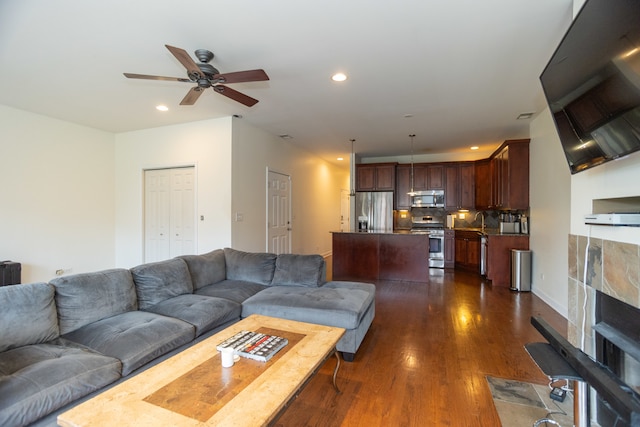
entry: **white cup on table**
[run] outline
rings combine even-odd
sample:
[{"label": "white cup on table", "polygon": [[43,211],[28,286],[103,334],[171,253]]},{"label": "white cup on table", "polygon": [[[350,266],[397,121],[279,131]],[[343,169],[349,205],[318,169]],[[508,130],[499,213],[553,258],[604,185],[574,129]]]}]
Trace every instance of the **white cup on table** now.
[{"label": "white cup on table", "polygon": [[220,351],[221,355],[222,368],[223,367],[231,367],[234,365],[235,361],[234,355],[235,351],[232,347],[227,347],[229,348],[224,348]]}]

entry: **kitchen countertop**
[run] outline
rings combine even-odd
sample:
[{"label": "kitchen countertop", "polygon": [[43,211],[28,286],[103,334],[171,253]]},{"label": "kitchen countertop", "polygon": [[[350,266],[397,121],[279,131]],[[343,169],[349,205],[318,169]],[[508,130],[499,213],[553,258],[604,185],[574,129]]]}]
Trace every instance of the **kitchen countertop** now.
[{"label": "kitchen countertop", "polygon": [[419,234],[423,234],[426,232],[411,232],[410,230],[400,229],[396,229],[398,230],[388,231],[373,230],[363,231],[331,231],[331,233],[342,234],[360,234],[364,235],[369,234],[405,234],[410,235]]},{"label": "kitchen countertop", "polygon": [[480,234],[487,236],[528,236],[528,234],[510,233],[500,233],[499,229],[495,228],[486,228],[483,232],[481,228],[454,228],[453,231],[466,231],[477,232]]},{"label": "kitchen countertop", "polygon": [[[412,231],[408,229],[398,229],[391,231],[372,230],[364,231],[331,231],[331,233],[354,234],[396,234],[417,235],[426,234],[426,231]],[[487,228],[483,231],[479,228],[462,228],[446,229],[444,230],[463,231],[476,232],[482,235],[491,236],[528,236],[528,234],[504,233],[500,233],[499,229],[493,228]]]}]

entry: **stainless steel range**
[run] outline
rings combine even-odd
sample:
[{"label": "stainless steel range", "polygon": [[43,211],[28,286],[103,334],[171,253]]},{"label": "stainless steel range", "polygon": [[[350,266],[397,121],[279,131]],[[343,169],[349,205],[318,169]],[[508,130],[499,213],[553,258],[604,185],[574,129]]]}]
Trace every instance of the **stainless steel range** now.
[{"label": "stainless steel range", "polygon": [[422,216],[418,217],[412,217],[412,224],[411,233],[424,234],[428,235],[429,243],[429,248],[428,259],[429,267],[436,268],[444,268],[444,223],[441,218],[429,216]]}]

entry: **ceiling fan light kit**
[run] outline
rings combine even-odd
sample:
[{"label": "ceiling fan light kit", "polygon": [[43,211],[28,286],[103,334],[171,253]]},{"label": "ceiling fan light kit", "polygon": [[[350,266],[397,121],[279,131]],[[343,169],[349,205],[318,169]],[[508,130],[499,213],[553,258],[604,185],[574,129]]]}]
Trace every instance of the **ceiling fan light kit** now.
[{"label": "ceiling fan light kit", "polygon": [[213,53],[205,49],[199,49],[194,52],[200,63],[196,63],[185,50],[165,44],[167,48],[186,69],[188,78],[166,77],[128,73],[124,73],[126,78],[185,82],[198,84],[192,87],[180,103],[180,105],[194,105],[204,90],[211,87],[215,92],[249,107],[259,102],[258,100],[224,85],[224,84],[260,81],[266,81],[270,79],[263,69],[249,70],[222,74],[209,63],[214,57]]}]

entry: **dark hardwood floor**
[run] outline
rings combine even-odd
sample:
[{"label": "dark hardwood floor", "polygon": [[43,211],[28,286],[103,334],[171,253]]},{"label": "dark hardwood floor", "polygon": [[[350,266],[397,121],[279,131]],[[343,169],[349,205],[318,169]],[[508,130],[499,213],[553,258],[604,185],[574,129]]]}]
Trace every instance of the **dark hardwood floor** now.
[{"label": "dark hardwood floor", "polygon": [[432,270],[428,283],[376,281],[376,317],[353,362],[343,362],[338,375],[338,385],[343,393],[337,394],[331,385],[331,376],[336,360],[330,359],[277,421],[279,426],[501,426],[485,377],[490,376],[546,384],[547,379],[530,358],[523,347],[524,343],[544,340],[529,322],[532,315],[541,315],[556,329],[566,336],[566,320],[532,293],[518,293],[492,286],[473,274],[456,271]]}]

